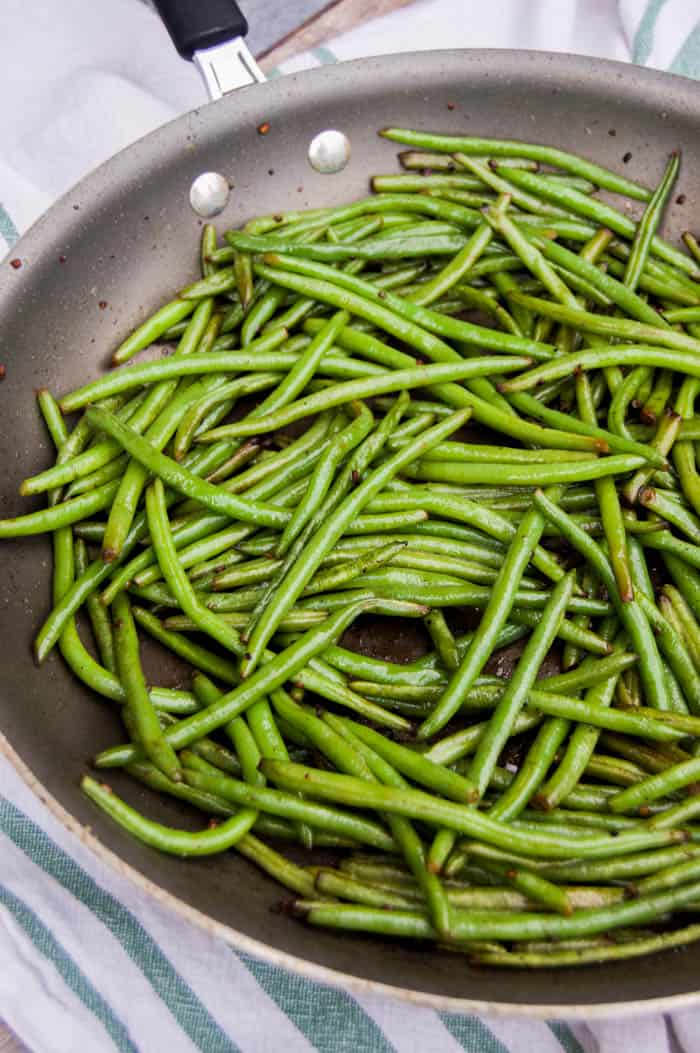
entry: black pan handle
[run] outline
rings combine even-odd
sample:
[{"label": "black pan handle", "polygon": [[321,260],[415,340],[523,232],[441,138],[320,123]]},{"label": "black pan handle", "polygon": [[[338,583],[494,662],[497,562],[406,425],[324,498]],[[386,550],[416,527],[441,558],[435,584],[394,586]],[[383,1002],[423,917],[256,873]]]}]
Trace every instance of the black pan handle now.
[{"label": "black pan handle", "polygon": [[247,20],[234,0],[154,0],[154,4],[164,23],[177,50],[184,59],[191,60],[195,52],[209,48],[246,35],[248,30]]}]

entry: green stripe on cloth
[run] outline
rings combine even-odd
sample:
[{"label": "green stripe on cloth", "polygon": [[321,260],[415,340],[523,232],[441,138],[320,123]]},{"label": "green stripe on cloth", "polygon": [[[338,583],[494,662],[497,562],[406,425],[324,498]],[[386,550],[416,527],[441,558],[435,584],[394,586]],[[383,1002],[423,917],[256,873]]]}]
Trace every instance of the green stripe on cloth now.
[{"label": "green stripe on cloth", "polygon": [[189,986],[175,969],[146,930],[122,903],[102,888],[36,824],[4,797],[0,797],[0,830],[33,861],[92,912],[113,934],[131,959],[143,973],[182,1029],[199,1048],[207,1053],[239,1053],[238,1047],[224,1032]]},{"label": "green stripe on cloth", "polygon": [[567,1053],[584,1053],[583,1048],[569,1027],[565,1024],[559,1021],[549,1021],[548,1025],[551,1030]]},{"label": "green stripe on cloth", "polygon": [[670,72],[692,78],[700,79],[700,15],[699,20],[695,27],[686,39],[670,66]]},{"label": "green stripe on cloth", "polygon": [[654,29],[659,13],[668,0],[649,0],[634,37],[632,49],[632,59],[634,63],[644,64],[651,53],[654,40]]},{"label": "green stripe on cloth", "polygon": [[137,1047],[132,1042],[125,1027],[51,932],[28,906],[5,887],[0,885],[0,904],[6,908],[34,945],[38,952],[51,962],[65,983],[74,993],[88,1010],[99,1020],[109,1034],[117,1048],[125,1053],[138,1053]]},{"label": "green stripe on cloth", "polygon": [[507,1047],[494,1035],[483,1021],[475,1016],[450,1013],[440,1013],[440,1019],[453,1038],[461,1044],[466,1053],[508,1053]]},{"label": "green stripe on cloth", "polygon": [[0,235],[5,241],[9,247],[12,247],[19,238],[19,232],[9,214],[0,202]]},{"label": "green stripe on cloth", "polygon": [[312,49],[311,54],[318,60],[321,65],[334,64],[338,64],[338,58],[329,47],[320,46]]},{"label": "green stripe on cloth", "polygon": [[319,1053],[391,1053],[395,1053],[395,1047],[389,1043],[378,1026],[350,995],[342,991],[320,985],[239,953],[240,958],[261,986]]}]

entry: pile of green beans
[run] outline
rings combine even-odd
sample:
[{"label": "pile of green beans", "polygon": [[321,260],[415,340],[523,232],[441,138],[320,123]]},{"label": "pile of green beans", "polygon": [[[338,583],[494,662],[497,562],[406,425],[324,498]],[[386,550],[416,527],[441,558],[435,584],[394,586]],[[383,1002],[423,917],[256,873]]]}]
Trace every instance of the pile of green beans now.
[{"label": "pile of green beans", "polygon": [[[41,390],[37,403],[57,452],[54,465],[22,481],[23,495],[47,494],[47,508],[0,522],[0,539],[53,534],[53,603],[34,641],[39,663],[57,646],[74,674],[121,713],[124,737],[94,758],[95,769],[120,768],[150,789],[185,802],[202,818],[198,831],[171,828],[140,813],[91,774],[81,781],[86,795],[133,836],[166,853],[184,857],[237,851],[295,894],[293,912],[312,925],[425,940],[465,953],[473,962],[512,968],[570,966],[664,951],[699,938],[700,888],[700,517],[700,254],[692,234],[683,236],[690,255],[661,238],[660,223],[679,176],[680,156],[672,154],[654,190],[555,147],[392,129],[380,134],[403,145],[402,172],[374,175],[371,195],[348,205],[257,217],[238,230],[203,229],[200,275],[152,314],[113,351],[114,370],[58,398]],[[149,684],[142,669],[142,632],[190,667],[190,689]],[[171,347],[172,355],[120,368],[153,344]],[[284,843],[300,843],[310,854],[304,865],[285,857]]]}]

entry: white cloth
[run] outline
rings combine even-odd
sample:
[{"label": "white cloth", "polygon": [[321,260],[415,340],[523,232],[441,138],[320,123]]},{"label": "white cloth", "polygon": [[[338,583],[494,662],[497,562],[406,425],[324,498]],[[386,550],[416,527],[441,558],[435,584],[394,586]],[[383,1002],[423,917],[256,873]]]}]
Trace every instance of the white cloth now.
[{"label": "white cloth", "polygon": [[[220,941],[185,923],[101,863],[48,813],[6,762],[0,761],[0,1013],[31,1049],[41,1053],[120,1050],[179,1053],[192,1050],[305,1051],[477,1051],[619,1053],[671,1053],[671,1031],[685,1053],[700,1053],[700,1010],[677,1013],[670,1022],[658,1017],[575,1025],[461,1016],[330,990],[236,954]],[[51,202],[87,171],[159,124],[204,101],[204,92],[194,70],[180,61],[151,9],[134,0],[1,0],[0,19],[0,254]],[[514,47],[576,52],[643,63],[700,78],[700,11],[695,0],[422,0],[288,62],[280,72],[381,52],[447,47]]]}]

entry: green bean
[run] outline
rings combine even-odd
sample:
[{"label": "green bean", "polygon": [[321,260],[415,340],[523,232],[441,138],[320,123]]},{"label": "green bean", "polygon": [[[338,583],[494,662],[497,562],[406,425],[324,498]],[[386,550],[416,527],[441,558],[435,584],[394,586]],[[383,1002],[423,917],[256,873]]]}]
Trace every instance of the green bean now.
[{"label": "green bean", "polygon": [[[428,575],[427,571],[417,572],[389,568],[364,575],[363,586],[381,598],[416,603],[415,615],[424,614],[427,605],[482,607],[490,600],[490,587],[477,585],[446,575]],[[545,591],[530,586],[514,591],[512,597],[517,613],[512,620],[519,620],[520,610],[540,612],[547,602],[550,594]],[[592,615],[606,615],[611,608],[605,601],[573,596],[569,603],[569,610],[573,613],[584,613]],[[569,623],[567,637],[575,642],[585,641],[587,645],[590,639],[585,631]],[[318,604],[318,598],[300,601],[302,606]],[[601,650],[600,642],[597,638],[594,645]],[[209,605],[214,609],[214,602]]]},{"label": "green bean", "polygon": [[668,600],[681,626],[685,642],[692,655],[696,667],[700,668],[700,627],[691,608],[679,590],[670,585],[664,585],[662,599]]},{"label": "green bean", "polygon": [[421,306],[427,306],[433,303],[461,281],[480,257],[492,239],[492,233],[486,224],[480,224],[466,243],[454,257],[439,273],[420,286],[418,290],[411,297],[412,301]]},{"label": "green bean", "polygon": [[493,648],[497,634],[503,627],[514,603],[519,582],[543,529],[545,519],[534,509],[526,514],[512,541],[478,629],[458,669],[453,675],[443,696],[431,715],[423,722],[418,732],[419,738],[427,739],[447,723],[459,708],[464,697],[481,671]]},{"label": "green bean", "polygon": [[405,390],[409,388],[485,374],[495,369],[515,370],[524,363],[524,359],[483,358],[460,363],[421,366],[367,379],[338,384],[292,403],[280,410],[252,420],[246,420],[221,427],[200,436],[200,441],[213,442],[223,438],[265,433],[322,410],[381,393]]},{"label": "green bean", "polygon": [[[379,133],[385,138],[417,148],[439,153],[453,154],[458,151],[469,156],[482,156],[507,159],[516,158],[543,163],[588,180],[601,188],[617,192],[645,202],[651,194],[647,189],[605,168],[578,156],[549,146],[507,140],[441,135],[399,128],[386,128]],[[509,174],[514,169],[505,162],[500,167],[506,168],[505,175]]]},{"label": "green bean", "polygon": [[655,934],[619,943],[615,942],[601,946],[562,948],[560,941],[541,950],[511,952],[476,949],[469,952],[473,962],[483,965],[495,965],[516,968],[545,968],[573,966],[611,961],[618,961],[658,952],[685,945],[700,938],[700,925],[691,925],[675,931]]},{"label": "green bean", "polygon": [[488,871],[496,874],[513,887],[528,897],[531,903],[540,905],[546,909],[569,917],[573,912],[573,906],[566,891],[535,872],[491,862],[482,862],[482,866]]},{"label": "green bean", "polygon": [[[412,683],[429,685],[441,682],[442,676],[438,668],[438,660],[436,655],[428,655],[414,663],[404,665],[392,662],[386,662],[333,645],[324,654],[325,661],[353,678],[360,678],[388,684]],[[496,639],[495,650],[506,646],[524,634],[522,630],[511,626],[506,626]],[[471,634],[456,640],[458,654],[462,654],[471,640]]]},{"label": "green bean", "polygon": [[695,795],[682,802],[665,809],[647,821],[648,828],[659,829],[680,828],[689,820],[694,819],[700,812],[700,796]]},{"label": "green bean", "polygon": [[[258,560],[249,560],[243,566],[237,565],[241,557],[239,553],[234,553],[235,559],[233,568],[227,568],[220,573],[216,571],[209,587],[217,591],[233,588],[244,585],[255,584],[266,581],[273,572],[281,566],[281,560],[271,560],[268,556]],[[191,574],[189,579],[194,580]]]},{"label": "green bean", "polygon": [[384,736],[369,728],[346,719],[345,724],[358,738],[404,775],[446,797],[453,800],[470,803],[476,799],[475,786],[473,782],[431,761],[413,750],[391,741]]},{"label": "green bean", "polygon": [[[395,840],[401,848],[407,863],[425,898],[431,918],[437,930],[446,934],[450,934],[451,912],[444,888],[438,877],[427,865],[423,846],[410,821],[399,815],[389,814],[386,818]],[[323,719],[356,749],[368,764],[372,777],[385,785],[401,790],[406,788],[408,784],[383,753],[379,753],[363,738],[359,738],[357,732],[358,727],[327,713]]]},{"label": "green bean", "polygon": [[646,770],[653,773],[663,771],[672,766],[690,759],[690,754],[676,745],[667,743],[654,745],[636,742],[625,736],[605,731],[601,736],[601,744],[612,751],[617,755],[628,758]]},{"label": "green bean", "polygon": [[545,872],[550,879],[559,881],[578,880],[590,881],[621,880],[655,873],[659,870],[697,857],[698,853],[697,846],[693,844],[684,844],[654,851],[644,851],[634,855],[616,857],[599,861],[580,861],[578,865],[573,863],[546,865]]},{"label": "green bean", "polygon": [[466,485],[489,481],[496,477],[505,485],[552,485],[562,483],[588,482],[605,476],[624,474],[640,467],[645,462],[635,455],[619,454],[590,460],[569,462],[548,462],[536,464],[501,463],[496,466],[488,461],[476,463],[449,461],[431,461],[424,459],[415,462],[403,472],[411,478],[424,482],[448,482]]},{"label": "green bean", "polygon": [[459,664],[459,658],[454,638],[442,612],[436,609],[430,612],[424,619],[424,623],[428,631],[441,662],[447,671],[455,671]]},{"label": "green bean", "polygon": [[[284,886],[303,895],[313,894],[315,887],[314,878],[302,868],[287,859],[251,834],[247,834],[235,846],[238,852],[250,860]],[[338,843],[338,839],[324,838],[322,834],[314,834],[317,843]],[[259,819],[255,827],[261,825]]]},{"label": "green bean", "polygon": [[[599,738],[599,730],[585,723],[574,730],[569,740],[564,756],[559,765],[546,782],[537,792],[536,800],[538,807],[548,810],[554,809],[574,788],[584,772]],[[588,689],[584,703],[593,706],[605,707],[611,704],[619,676],[619,672]],[[612,622],[605,626],[606,635],[612,631]]]},{"label": "green bean", "polygon": [[[593,452],[537,449],[521,449],[514,447],[447,441],[434,448],[422,463],[426,463],[433,460],[466,463],[476,462],[502,464],[524,464],[560,462],[591,461],[595,459]],[[393,447],[401,445],[401,441],[393,441],[389,444]]]},{"label": "green bean", "polygon": [[351,403],[351,409],[356,419],[334,438],[318,463],[309,481],[303,498],[296,508],[285,528],[276,546],[277,555],[283,556],[296,538],[317,511],[329,488],[339,466],[349,453],[368,435],[374,424],[373,414],[361,403]]},{"label": "green bean", "polygon": [[[682,359],[668,347],[625,346],[617,345],[595,347],[569,355],[551,362],[533,368],[515,379],[503,382],[500,386],[504,392],[528,390],[538,384],[569,375],[572,370],[600,368],[611,365],[648,365],[680,370],[695,377],[700,376],[700,356],[696,355],[700,347],[700,342],[692,341],[698,345],[693,349],[686,347],[676,349],[685,352]],[[572,317],[557,317],[575,327],[585,328],[574,315],[587,313],[562,308],[547,301],[536,301],[545,305],[545,313],[560,315],[569,312]],[[611,335],[625,336],[624,331],[614,334],[607,321],[595,324],[597,331],[611,330]],[[622,328],[626,323],[621,319],[613,319],[614,326]],[[672,340],[680,335],[671,330]],[[590,317],[603,319],[598,315]],[[527,297],[528,301],[536,298]],[[629,323],[635,326],[639,323]]]},{"label": "green bean", "polygon": [[[280,626],[281,631],[286,632],[303,631],[322,622],[328,613],[323,610],[304,610],[306,611],[291,612]],[[196,623],[184,615],[173,615],[163,619],[163,628],[181,632],[199,632]],[[248,621],[248,615],[244,612],[228,612],[219,614],[223,621],[237,629],[244,629]]]},{"label": "green bean", "polygon": [[[166,402],[145,433],[145,438],[158,449],[162,449],[175,432],[185,409],[209,391],[221,385],[222,377],[209,377],[177,387],[177,381],[162,381],[153,388],[149,396]],[[110,512],[103,542],[103,551],[109,562],[120,549],[135,511],[147,477],[147,471],[143,465],[132,461],[127,468]],[[218,331],[220,316],[211,316],[211,300],[206,300],[195,309],[192,321],[178,347],[175,358],[192,357],[193,351],[199,351],[198,357],[209,349]]]},{"label": "green bean", "polygon": [[227,818],[236,814],[236,810],[227,802],[220,798],[188,786],[182,782],[178,783],[173,782],[161,773],[155,766],[145,762],[130,764],[125,771],[144,785],[193,805],[211,816]]},{"label": "green bean", "polygon": [[[215,512],[248,522],[271,526],[283,526],[289,518],[289,514],[260,503],[251,502],[224,491],[204,481],[150,445],[148,441],[118,422],[115,417],[96,407],[91,407],[87,412],[88,419],[95,425],[116,438],[128,453],[161,479],[186,497],[191,497]],[[109,484],[111,494],[115,484]],[[76,501],[85,500],[79,497]]]},{"label": "green bean", "polygon": [[[505,174],[510,182],[564,208],[568,212],[593,221],[628,239],[635,237],[637,226],[634,221],[614,208],[571,187],[564,186],[544,179],[539,175],[520,170],[510,170]],[[664,261],[691,276],[696,277],[700,276],[697,264],[688,256],[673,247],[652,233],[650,244],[650,251]]]},{"label": "green bean", "polygon": [[[148,470],[140,463],[132,459],[125,470],[109,513],[102,544],[103,559],[107,562],[112,562],[122,548],[137,510],[137,506],[148,477]],[[204,393],[220,383],[220,378],[210,377],[177,387],[177,381],[163,382],[153,388],[151,394],[167,401],[144,434],[145,441],[158,450],[162,449],[173,435],[184,409]],[[195,349],[203,351],[208,329],[204,330],[201,340],[195,345],[203,324],[212,311],[208,300],[195,310],[191,324],[181,341],[176,356],[190,355]],[[216,315],[211,321],[218,328],[219,321]],[[206,307],[207,311],[200,320],[200,312]]]},{"label": "green bean", "polygon": [[[67,413],[100,399],[146,384],[187,376],[235,372],[241,370],[264,372],[289,370],[298,363],[300,356],[295,352],[272,350],[286,340],[286,330],[273,329],[258,340],[259,350],[256,355],[256,346],[251,345],[244,351],[223,351],[181,358],[175,356],[114,372],[89,383],[64,396],[59,403],[63,412]],[[328,375],[375,375],[379,373],[368,364],[360,365],[344,358],[328,356],[322,361]]]},{"label": "green bean", "polygon": [[68,435],[62,415],[57,403],[47,388],[39,388],[36,394],[37,401],[49,434],[56,448],[60,450],[61,446],[66,442]]},{"label": "green bean", "polygon": [[[682,491],[696,512],[700,512],[700,476],[697,470],[695,452],[692,444],[688,441],[677,441],[674,446],[672,455],[675,467],[679,475]],[[692,417],[695,400],[700,389],[700,384],[697,379],[688,377],[684,380],[678,393],[675,405],[675,411],[683,418]]]},{"label": "green bean", "polygon": [[331,832],[341,837],[348,837],[361,844],[366,844],[383,851],[393,851],[395,847],[393,840],[378,823],[339,809],[304,800],[300,797],[267,787],[253,787],[223,774],[215,775],[191,767],[196,758],[186,750],[183,756],[185,782],[192,787],[206,791],[245,808],[255,808],[266,813],[302,822],[308,822],[313,828]]},{"label": "green bean", "polygon": [[[407,393],[402,392],[375,430],[361,445],[339,474],[330,490],[322,508],[316,512],[286,556],[280,572],[260,598],[256,605],[251,618],[250,631],[289,569],[294,565],[307,541],[328,517],[384,446],[393,427],[400,419],[409,400]],[[385,538],[379,538],[379,544],[385,544]]]},{"label": "green bean", "polygon": [[[653,893],[635,900],[578,911],[568,917],[523,912],[493,911],[453,911],[452,938],[455,944],[476,940],[526,940],[543,937],[567,938],[592,935],[628,925],[655,921],[669,911],[692,903],[700,890],[700,881],[677,889]],[[298,914],[314,925],[421,939],[436,938],[435,931],[422,913],[398,910],[388,911],[367,907],[298,901],[296,905]]]},{"label": "green bean", "polygon": [[[504,542],[511,540],[517,529],[509,520],[481,504],[460,495],[459,498],[437,493],[426,488],[411,487],[406,493],[384,493],[373,499],[367,507],[369,512],[391,511],[419,507],[437,515],[471,524],[490,536]],[[560,580],[564,573],[555,556],[538,545],[533,552],[532,564],[554,582]],[[441,443],[433,449],[439,451],[450,443]]]},{"label": "green bean", "polygon": [[469,415],[466,411],[456,413],[422,434],[409,450],[399,450],[373,472],[342,502],[331,516],[315,533],[304,551],[303,557],[298,558],[278,587],[272,599],[256,624],[248,642],[248,652],[251,657],[245,659],[242,668],[246,674],[253,669],[262,649],[273,634],[282,618],[291,607],[311,578],[321,561],[339,539],[347,525],[367,501],[377,494],[391,477],[413,459],[450,434],[465,422]]},{"label": "green bean", "polygon": [[[450,159],[450,175],[441,174],[419,175],[406,174],[374,175],[371,180],[372,189],[377,192],[397,192],[415,191],[420,192],[430,188],[435,189],[450,189],[479,190],[482,180],[455,170],[457,167],[452,159]],[[416,165],[421,168],[433,168],[437,165],[425,163]],[[419,161],[422,155],[415,155]]]},{"label": "green bean", "polygon": [[282,375],[278,373],[263,373],[259,374],[245,375],[218,387],[190,406],[183,415],[178,426],[173,447],[173,452],[176,460],[181,461],[188,451],[197,431],[212,410],[223,404],[231,408],[237,398],[263,390],[278,383]]},{"label": "green bean", "polygon": [[234,663],[169,629],[151,612],[141,607],[134,607],[133,612],[134,619],[152,636],[170,650],[184,658],[192,665],[226,683],[233,684],[238,682],[237,672]]},{"label": "green bean", "polygon": [[[318,627],[308,631],[296,642],[274,657],[248,678],[214,704],[186,719],[168,728],[165,733],[167,740],[178,750],[218,727],[222,726],[243,712],[259,698],[273,690],[301,670],[313,656],[326,648],[361,611],[372,609],[375,600],[363,598],[342,608]],[[98,758],[98,765],[109,766],[116,760],[108,751]],[[118,763],[123,763],[120,752]],[[129,754],[127,762],[134,758]]]},{"label": "green bean", "polygon": [[301,789],[310,796],[363,807],[368,807],[426,821],[477,837],[489,844],[505,844],[514,851],[526,851],[532,858],[563,859],[573,855],[583,858],[604,858],[683,840],[686,836],[680,832],[625,832],[616,837],[599,837],[579,838],[571,841],[546,834],[522,836],[516,831],[470,808],[433,797],[421,791],[376,786],[350,776],[327,773],[298,764],[263,760],[261,767],[267,777],[277,784],[291,790]]},{"label": "green bean", "polygon": [[343,423],[340,415],[333,416],[323,411],[308,429],[283,449],[258,460],[244,471],[238,473],[224,482],[223,488],[233,494],[247,491],[255,497],[265,498],[278,491],[285,483],[289,484],[299,478],[305,479],[309,471],[324,451]]},{"label": "green bean", "polygon": [[411,908],[415,903],[415,897],[408,897],[381,887],[364,884],[340,872],[320,867],[315,880],[315,890],[330,897],[348,900],[354,903],[360,903],[383,908]]},{"label": "green bean", "polygon": [[[661,531],[639,535],[639,539],[644,548],[650,548],[661,551],[664,555],[668,554],[677,557],[691,568],[700,568],[700,547],[688,542],[682,541],[673,536],[667,531]],[[683,588],[678,584],[679,589]]]},{"label": "green bean", "polygon": [[228,650],[238,654],[243,651],[238,634],[219,619],[217,615],[206,608],[196,596],[178,559],[168,519],[164,488],[161,479],[156,479],[147,490],[146,497],[146,505],[149,529],[156,556],[166,582],[177,598],[177,603],[187,615],[195,621],[201,629],[220,643]]},{"label": "green bean", "polygon": [[81,782],[81,788],[88,797],[113,819],[139,840],[166,853],[186,858],[215,854],[227,850],[246,834],[255,821],[256,813],[248,808],[219,824],[209,825],[205,830],[194,832],[174,829],[148,819],[120,799],[111,789],[88,776],[84,776]]},{"label": "green bean", "polygon": [[[88,493],[41,510],[12,518],[0,520],[0,539],[25,537],[65,528],[109,506],[119,485],[116,480]],[[101,410],[94,410],[98,413],[105,413]]]},{"label": "green bean", "polygon": [[405,548],[405,542],[399,541],[387,545],[374,552],[369,552],[365,555],[337,565],[329,570],[315,575],[302,592],[305,596],[318,594],[337,587],[357,578],[374,569],[392,561],[393,558]]},{"label": "green bean", "polygon": [[654,488],[644,487],[640,492],[638,498],[639,503],[651,511],[669,521],[696,544],[700,544],[700,519],[684,508],[677,502],[667,497]]},{"label": "green bean", "polygon": [[700,617],[700,575],[681,558],[667,551],[662,551],[663,562],[679,592],[681,593],[696,617]]},{"label": "green bean", "polygon": [[633,290],[607,273],[578,253],[573,252],[557,242],[526,231],[526,235],[540,251],[542,255],[554,265],[563,266],[570,272],[584,279],[626,313],[636,320],[653,326],[657,328],[664,325],[664,319],[640,296]]},{"label": "green bean", "polygon": [[[620,601],[623,605],[634,601],[634,589],[630,567],[626,526],[614,481],[608,478],[601,478],[594,483],[611,566],[617,587]],[[576,392],[580,418],[594,423],[596,419],[596,412],[592,401],[590,385],[586,375],[582,374],[576,380]]]},{"label": "green bean", "polygon": [[[633,598],[624,603],[618,592],[616,581],[609,564],[599,546],[571,521],[570,517],[539,490],[534,497],[535,505],[540,509],[550,522],[554,523],[566,539],[583,554],[605,586],[616,605],[617,612],[635,645],[635,649],[639,657],[640,672],[646,693],[655,708],[666,710],[670,709],[657,647],[646,617],[638,602]],[[641,535],[647,537],[655,535]]]},{"label": "green bean", "polygon": [[174,782],[180,782],[182,777],[179,763],[173,748],[165,740],[156,711],[148,694],[139,656],[139,644],[128,598],[122,592],[115,601],[114,647],[119,677],[126,695],[126,711],[138,741],[146,755],[159,770]]},{"label": "green bean", "polygon": [[460,152],[456,152],[454,156],[459,165],[476,175],[481,182],[499,195],[508,194],[516,205],[527,212],[549,216],[554,216],[566,218],[566,212],[548,204],[540,198],[520,190],[499,175],[489,164]]},{"label": "green bean", "polygon": [[[181,524],[173,529],[173,540],[177,548],[181,550],[178,558],[186,568],[189,564],[189,558],[185,554],[198,559],[201,553],[209,554],[218,552],[238,543],[250,535],[254,528],[250,526],[230,526],[227,517],[210,514],[204,514]],[[123,565],[119,571],[113,575],[111,583],[102,593],[102,602],[108,606],[120,590],[126,587],[139,577],[139,584],[145,585],[160,579],[161,571],[157,564],[153,547],[149,545],[129,562],[124,563],[126,546],[122,553],[121,561]]]},{"label": "green bean", "polygon": [[673,152],[670,157],[663,178],[649,200],[642,217],[638,223],[625,271],[624,283],[634,290],[637,286],[642,272],[664,209],[678,174],[680,159],[678,152]]},{"label": "green bean", "polygon": [[694,758],[685,762],[671,766],[664,771],[650,776],[642,782],[629,787],[613,796],[609,802],[609,808],[615,812],[624,812],[637,810],[662,797],[666,797],[673,792],[695,782],[700,772],[700,759]]},{"label": "green bean", "polygon": [[124,363],[137,353],[155,342],[172,326],[177,324],[190,315],[195,307],[195,303],[177,299],[159,309],[144,323],[131,333],[129,337],[121,343],[112,355],[112,364],[116,366]]},{"label": "green bean", "polygon": [[265,254],[265,265],[257,267],[260,273],[295,291],[307,292],[330,304],[343,307],[414,346],[435,361],[455,361],[456,353],[437,337],[461,341],[478,347],[537,358],[549,358],[553,353],[551,346],[444,316],[435,311],[376,287],[363,279],[321,264],[277,254]]},{"label": "green bean", "polygon": [[[588,449],[594,449],[600,452],[615,451],[619,453],[628,453],[639,456],[658,467],[665,468],[667,463],[665,458],[647,445],[614,433],[571,416],[541,405],[536,398],[526,392],[518,392],[509,394],[509,400],[518,410],[556,427],[568,426],[573,433],[580,438],[589,437]],[[564,448],[584,448],[579,446],[561,447]],[[537,445],[545,443],[541,439]],[[550,429],[542,429],[546,433]]]},{"label": "green bean", "polygon": [[[348,244],[342,241],[326,243],[310,244],[301,240],[293,241],[272,235],[252,236],[242,232],[230,231],[225,235],[233,246],[256,254],[285,253],[307,260],[334,263],[355,259],[368,260],[401,260],[414,257],[453,255],[465,245],[465,236],[455,229],[453,233],[414,235],[410,227],[398,237],[390,236],[371,238],[358,243]],[[266,321],[280,304],[279,299],[270,304],[270,309],[264,313],[262,320]]]},{"label": "green bean", "polygon": [[530,697],[528,705],[536,710],[564,718],[650,739],[656,741],[671,741],[683,738],[683,732],[670,727],[651,716],[654,710],[647,711],[649,715],[643,715],[637,712],[616,710],[592,705],[585,701],[553,695],[549,695],[536,702]]},{"label": "green bean", "polygon": [[494,819],[511,820],[521,813],[541,785],[553,761],[556,754],[569,731],[569,721],[563,717],[551,717],[543,722],[532,745],[512,782],[496,803],[490,808],[489,813]]},{"label": "green bean", "polygon": [[[100,601],[96,592],[91,592],[86,598],[85,603],[101,662],[107,670],[114,673],[116,669],[116,661],[111,621],[109,612]],[[85,574],[89,565],[87,550],[85,543],[80,539],[75,542],[75,570],[78,578]]]},{"label": "green bean", "polygon": [[647,367],[639,366],[630,371],[628,375],[624,378],[615,391],[608,410],[608,428],[617,434],[630,438],[631,434],[625,419],[630,405],[634,399],[640,386],[648,372]]},{"label": "green bean", "polygon": [[640,417],[645,423],[654,424],[661,415],[668,404],[673,389],[674,379],[670,370],[660,370],[654,380],[654,386],[651,394],[642,407]]},{"label": "green bean", "polygon": [[[178,551],[179,562],[185,569],[203,566],[198,561],[207,556],[214,556],[214,562],[225,560],[229,566],[233,563],[238,563],[244,558],[242,554],[229,546],[235,546],[251,534],[252,527],[228,526],[221,530],[210,533],[203,532],[209,528],[214,517],[202,516],[197,527],[196,521],[173,530],[173,539]],[[129,572],[136,585],[146,585],[159,580],[161,573],[157,563],[151,563],[142,570],[134,571],[133,566]],[[187,534],[204,533],[203,537],[188,544],[182,544]],[[189,577],[193,581],[202,576],[191,572]],[[147,550],[149,558],[155,554]],[[216,553],[222,553],[217,558]]]},{"label": "green bean", "polygon": [[128,464],[128,457],[124,454],[120,454],[101,468],[72,482],[66,489],[65,497],[69,499],[99,487],[117,478],[121,478]]},{"label": "green bean", "polygon": [[256,460],[260,452],[260,445],[257,439],[252,439],[241,445],[235,442],[229,445],[233,452],[214,470],[206,476],[208,482],[217,483],[227,480],[236,473],[238,469],[243,467],[251,461]]},{"label": "green bean", "polygon": [[481,797],[488,786],[493,768],[504,745],[511,734],[515,719],[533,685],[540,667],[555,638],[556,631],[562,619],[573,590],[574,576],[570,572],[556,585],[544,610],[540,622],[529,639],[485,732],[480,740],[470,770],[470,776],[477,786]]},{"label": "green bean", "polygon": [[700,258],[700,254],[698,250],[698,244],[697,240],[691,232],[685,231],[682,236],[684,242],[689,249],[696,260]]},{"label": "green bean", "polygon": [[[656,449],[666,457],[674,444],[680,428],[681,418],[674,411],[667,408],[666,412],[659,422],[655,435],[651,441],[650,446]],[[637,471],[632,478],[624,486],[622,492],[627,501],[634,503],[637,499],[641,490],[648,484],[654,473],[646,467]]]}]

